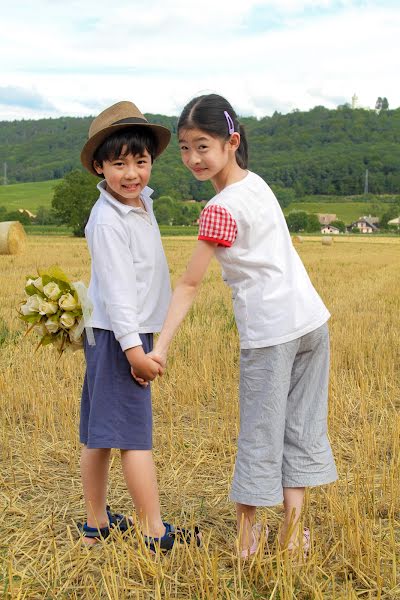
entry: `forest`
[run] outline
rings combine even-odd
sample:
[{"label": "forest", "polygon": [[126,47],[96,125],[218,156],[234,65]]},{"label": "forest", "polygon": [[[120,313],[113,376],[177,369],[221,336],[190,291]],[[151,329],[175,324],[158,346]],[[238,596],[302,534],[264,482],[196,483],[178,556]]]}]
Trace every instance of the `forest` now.
[{"label": "forest", "polygon": [[[398,194],[400,189],[400,109],[386,110],[351,109],[347,104],[332,110],[319,106],[305,112],[296,110],[288,114],[275,113],[271,116],[262,118],[246,117],[241,119],[247,133],[250,158],[249,167],[275,187],[289,189],[298,199],[307,195],[354,195],[363,193],[366,169],[368,169],[369,192],[373,194]],[[43,181],[62,178],[72,170],[81,168],[79,157],[92,117],[78,118],[62,117],[57,119],[25,120],[0,123],[0,166],[7,163],[7,183]],[[199,183],[182,167],[176,137],[177,117],[157,114],[146,114],[149,120],[169,127],[173,133],[171,145],[154,165],[151,184],[156,190],[154,197],[169,196],[177,200],[208,200],[212,194],[212,185]]]}]

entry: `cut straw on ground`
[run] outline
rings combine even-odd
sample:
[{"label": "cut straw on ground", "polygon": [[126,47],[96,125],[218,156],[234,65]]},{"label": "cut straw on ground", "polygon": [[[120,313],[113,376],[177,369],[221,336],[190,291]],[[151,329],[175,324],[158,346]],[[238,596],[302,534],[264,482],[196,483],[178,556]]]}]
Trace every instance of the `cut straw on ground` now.
[{"label": "cut straw on ground", "polygon": [[[305,238],[298,249],[313,281],[332,314],[330,323],[332,360],[330,387],[329,431],[340,479],[333,485],[307,491],[304,524],[311,528],[311,557],[299,567],[280,551],[276,538],[282,516],[282,506],[260,510],[259,518],[270,527],[269,540],[247,565],[240,562],[235,553],[235,509],[228,497],[234,463],[238,424],[238,341],[232,313],[229,289],[224,286],[217,263],[213,263],[194,306],[174,342],[165,377],[153,385],[154,425],[154,448],[164,518],[182,525],[200,524],[203,532],[204,548],[179,547],[168,556],[150,557],[137,531],[123,538],[117,533],[91,550],[81,547],[75,523],[85,517],[79,471],[78,418],[84,363],[82,353],[59,357],[50,346],[34,353],[35,343],[31,336],[22,338],[15,306],[23,288],[25,274],[58,262],[73,279],[89,280],[89,261],[84,239],[31,237],[25,254],[0,256],[2,283],[0,290],[1,345],[0,362],[0,596],[9,599],[75,599],[150,600],[176,598],[180,600],[236,599],[311,600],[398,600],[400,596],[399,556],[400,552],[400,386],[398,371],[400,362],[399,289],[400,239],[337,239],[333,246],[323,247],[320,238]],[[132,514],[133,508],[122,478],[118,453],[112,452],[109,501],[113,509]],[[192,238],[163,239],[174,281],[182,273],[196,240]]]}]

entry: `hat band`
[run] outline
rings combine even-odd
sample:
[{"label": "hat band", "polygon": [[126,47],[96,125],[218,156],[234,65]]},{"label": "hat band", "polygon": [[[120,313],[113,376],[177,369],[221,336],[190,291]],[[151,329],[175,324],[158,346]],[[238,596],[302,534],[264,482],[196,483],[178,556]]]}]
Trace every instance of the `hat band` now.
[{"label": "hat band", "polygon": [[113,123],[112,125],[123,124],[129,124],[144,123],[148,123],[147,119],[135,117],[129,117],[131,118],[127,118],[119,120]]}]

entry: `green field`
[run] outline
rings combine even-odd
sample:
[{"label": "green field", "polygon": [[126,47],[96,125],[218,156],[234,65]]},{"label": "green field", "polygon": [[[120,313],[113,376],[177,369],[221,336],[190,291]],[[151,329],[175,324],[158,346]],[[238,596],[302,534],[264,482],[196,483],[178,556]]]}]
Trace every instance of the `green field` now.
[{"label": "green field", "polygon": [[197,236],[198,232],[198,226],[174,226],[160,225],[160,230],[161,236]]},{"label": "green field", "polygon": [[[17,184],[13,184],[5,186],[0,186],[0,206],[4,206],[9,211],[24,208],[29,210],[34,213],[40,206],[51,207],[54,188],[60,180],[51,180],[49,181]],[[344,221],[347,225],[361,216],[370,214],[371,206],[368,202],[349,201],[349,197],[343,197],[342,200],[337,196],[330,199],[326,197],[318,197],[318,201],[302,202],[294,202],[284,209],[285,216],[295,210],[301,210],[311,213],[332,213],[336,214],[338,219]],[[180,228],[173,235],[188,235],[186,228]],[[375,200],[374,205],[378,205],[383,213],[387,205]]]},{"label": "green field", "polygon": [[[336,214],[338,220],[342,220],[347,225],[362,216],[369,215],[371,209],[370,204],[363,202],[346,202],[294,202],[284,209],[284,214],[287,216],[290,212],[297,211],[304,211],[308,213],[321,213]],[[373,204],[379,205],[381,213],[385,211],[385,204],[377,202]]]},{"label": "green field", "polygon": [[43,236],[73,236],[72,228],[65,225],[59,225],[61,226],[53,225],[24,225],[24,229],[28,235]]},{"label": "green field", "polygon": [[[62,225],[63,226],[49,225],[25,225],[24,228],[28,235],[53,236],[72,236],[72,228]],[[197,236],[198,230],[198,226],[160,226],[161,236]]]},{"label": "green field", "polygon": [[53,195],[54,186],[61,180],[51,180],[49,181],[15,184],[0,186],[0,206],[4,206],[9,211],[15,210],[21,208],[29,210],[34,213],[41,206],[50,207]]}]

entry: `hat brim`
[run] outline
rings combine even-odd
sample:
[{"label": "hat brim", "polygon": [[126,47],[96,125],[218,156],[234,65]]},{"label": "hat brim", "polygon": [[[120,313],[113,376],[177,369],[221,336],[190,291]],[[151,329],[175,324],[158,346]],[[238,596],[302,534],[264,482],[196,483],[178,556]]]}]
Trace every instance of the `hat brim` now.
[{"label": "hat brim", "polygon": [[91,173],[97,176],[98,175],[93,166],[93,156],[96,150],[106,138],[116,131],[130,127],[147,127],[152,130],[157,140],[157,150],[155,155],[155,159],[165,150],[169,143],[171,138],[171,133],[167,128],[162,126],[144,122],[145,123],[125,124],[112,125],[103,129],[89,139],[84,146],[80,156],[82,165]]}]

